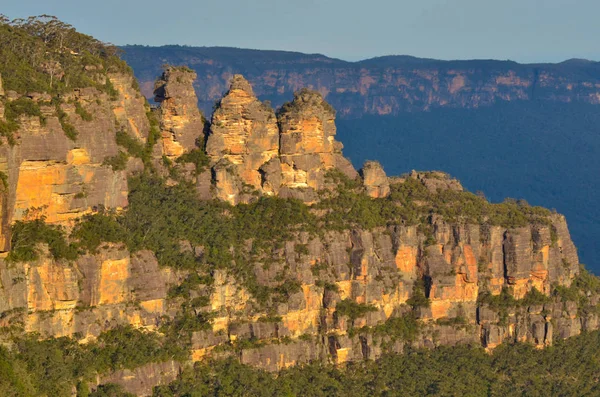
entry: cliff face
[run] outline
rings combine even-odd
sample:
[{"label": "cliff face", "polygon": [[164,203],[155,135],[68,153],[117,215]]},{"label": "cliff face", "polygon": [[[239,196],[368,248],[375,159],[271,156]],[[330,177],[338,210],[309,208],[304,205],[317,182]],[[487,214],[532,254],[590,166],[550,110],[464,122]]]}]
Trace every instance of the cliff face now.
[{"label": "cliff face", "polygon": [[[557,299],[511,307],[505,313],[480,298],[483,291],[499,296],[504,288],[511,287],[516,299],[524,298],[534,287],[543,294],[549,294],[554,284],[568,286],[579,271],[577,254],[569,235],[564,217],[555,214],[550,225],[534,225],[513,229],[446,222],[440,219],[432,219],[433,243],[415,226],[391,226],[370,231],[358,229],[327,233],[318,240],[303,233],[276,252],[272,264],[255,263],[254,268],[259,284],[265,287],[272,286],[278,273],[287,269],[300,287],[270,313],[257,309],[251,296],[232,274],[218,270],[206,307],[215,313],[210,330],[193,332],[191,357],[195,360],[238,353],[240,361],[270,370],[275,370],[316,359],[338,363],[377,357],[388,348],[400,352],[406,343],[416,346],[432,346],[471,342],[491,348],[505,341],[527,341],[543,347],[557,338],[564,338],[597,328],[598,319],[595,313],[578,314],[577,304]],[[85,340],[96,337],[103,331],[124,323],[156,331],[164,316],[175,316],[181,302],[168,296],[169,287],[180,284],[187,274],[159,267],[152,253],[144,251],[133,254],[117,246],[102,248],[101,253],[81,257],[71,265],[46,258],[16,266],[0,263],[2,327],[21,323],[27,332],[38,332],[44,337],[78,335]],[[394,339],[394,335],[374,331],[388,320],[408,315],[418,293],[429,297],[430,306],[413,306],[419,322],[424,323],[421,332],[410,341]],[[339,308],[348,301],[372,308],[358,315],[345,312]],[[256,344],[238,351],[221,348],[252,339]],[[299,254],[298,245],[306,246],[306,250]],[[428,280],[420,293],[417,286]],[[290,342],[278,343],[283,338]],[[259,319],[273,318],[266,322]]]},{"label": "cliff face", "polygon": [[306,87],[319,91],[338,111],[342,117],[359,117],[366,114],[395,114],[406,111],[417,111],[440,107],[476,108],[500,101],[533,100],[545,100],[555,102],[569,102],[600,103],[600,68],[597,62],[571,60],[558,64],[520,64],[508,61],[441,61],[400,56],[380,57],[357,62],[347,62],[322,56],[287,52],[243,50],[230,48],[184,48],[172,46],[154,48],[148,47],[126,46],[124,57],[132,66],[141,82],[144,94],[149,97],[151,84],[165,59],[185,64],[197,71],[199,77],[195,85],[201,108],[207,111],[227,88],[228,81],[233,74],[242,73],[253,83],[255,92],[259,97],[271,100],[278,107],[297,90]]},{"label": "cliff face", "polygon": [[[7,93],[6,98],[8,105],[24,99],[39,107],[41,116],[20,115],[19,128],[15,133],[16,144],[10,146],[5,140],[0,149],[0,170],[6,178],[2,201],[2,227],[0,233],[0,250],[7,251],[10,246],[9,224],[27,218],[28,213],[35,212],[35,217],[45,216],[47,222],[69,226],[74,221],[98,206],[119,209],[127,207],[127,170],[116,171],[103,164],[104,160],[117,155],[119,151],[115,138],[116,131],[123,131],[141,142],[147,138],[149,127],[144,108],[145,100],[138,91],[132,88],[133,76],[124,74],[110,74],[109,78],[115,90],[115,94],[111,96],[94,88],[83,88],[62,96],[59,105],[50,105],[50,95],[31,93],[24,96],[12,91]],[[76,135],[72,139],[64,132],[65,128],[72,128]],[[140,167],[133,158],[129,163],[129,171]]]},{"label": "cliff face", "polygon": [[[127,73],[109,75],[114,96],[89,87],[65,95],[59,109],[49,107],[43,94],[28,94],[28,100],[39,105],[42,116],[21,118],[15,144],[1,146],[0,170],[7,177],[2,196],[2,244],[9,250],[11,224],[45,214],[47,222],[72,228],[74,221],[92,213],[107,221],[100,205],[127,214],[128,196],[141,193],[129,190],[127,177],[139,171],[156,178],[167,174],[166,187],[194,185],[201,200],[167,201],[158,184],[151,187],[152,199],[163,205],[150,217],[166,214],[158,236],[169,244],[144,246],[152,225],[132,216],[92,230],[94,236],[105,238],[94,250],[81,248],[74,259],[57,259],[50,243],[36,246],[39,258],[0,259],[0,325],[7,333],[36,332],[42,337],[71,336],[88,343],[114,327],[128,324],[164,335],[168,327],[189,321],[193,326],[177,329],[178,340],[187,337],[190,361],[230,356],[271,371],[314,360],[335,363],[377,358],[386,351],[402,352],[405,346],[431,347],[469,342],[492,348],[506,341],[526,341],[541,347],[560,339],[598,328],[598,296],[583,283],[578,257],[563,216],[520,204],[493,205],[464,192],[459,182],[440,172],[417,172],[389,179],[378,162],[368,162],[358,174],[341,152],[342,144],[336,141],[335,112],[319,92],[301,90],[277,112],[257,99],[250,84],[241,76],[233,77],[229,90],[216,107],[207,137],[192,85],[194,74],[179,68],[167,68],[156,88],[161,107],[151,114]],[[169,361],[106,375],[100,382],[119,382],[134,393],[147,394],[153,384],[172,380],[183,363]],[[207,228],[201,221],[242,217],[255,236],[234,230]],[[214,246],[196,245],[191,238],[169,228],[178,222],[192,235],[221,231],[223,235],[213,236]],[[110,234],[116,229],[127,231],[134,220],[146,228],[140,242]],[[264,242],[258,235],[283,221],[289,222],[288,229]],[[151,115],[157,115],[162,138],[156,148],[148,144],[152,131]],[[0,102],[9,107],[23,95],[7,92]],[[112,161],[124,148],[130,154],[124,165]],[[78,133],[72,140],[65,135],[66,119]],[[189,209],[195,205],[205,211],[199,221]],[[254,204],[268,202],[255,213],[244,213]],[[214,198],[243,206],[211,204]],[[175,262],[182,256],[190,260],[183,266]],[[209,218],[217,210],[223,218]]]}]

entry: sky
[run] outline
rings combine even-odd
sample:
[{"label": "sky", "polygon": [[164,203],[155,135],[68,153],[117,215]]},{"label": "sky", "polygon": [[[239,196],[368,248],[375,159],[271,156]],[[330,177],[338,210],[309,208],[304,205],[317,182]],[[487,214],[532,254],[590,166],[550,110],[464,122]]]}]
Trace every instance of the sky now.
[{"label": "sky", "polygon": [[93,0],[1,0],[0,12],[13,19],[32,15],[50,14],[103,41],[119,45],[130,44],[158,45],[173,44],[197,46],[228,46],[244,48],[285,50],[322,54],[351,61],[385,55],[406,55],[442,59],[508,59],[520,62],[557,62],[572,58],[583,58],[600,61],[600,22],[600,0],[262,0],[175,0]]}]

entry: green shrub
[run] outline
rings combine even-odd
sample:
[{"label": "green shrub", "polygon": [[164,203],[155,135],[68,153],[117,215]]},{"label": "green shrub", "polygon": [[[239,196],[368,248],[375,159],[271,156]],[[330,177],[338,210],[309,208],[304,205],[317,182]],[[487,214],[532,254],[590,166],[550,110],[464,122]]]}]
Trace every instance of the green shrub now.
[{"label": "green shrub", "polygon": [[76,240],[79,247],[90,253],[96,253],[99,246],[104,242],[116,243],[119,242],[126,242],[127,236],[127,231],[118,221],[117,214],[113,211],[101,209],[98,213],[86,215],[79,220],[70,235],[71,239]]},{"label": "green shrub", "polygon": [[428,308],[431,306],[431,302],[429,298],[426,297],[425,290],[425,284],[423,280],[415,282],[413,286],[412,294],[410,298],[405,303],[410,306],[414,309],[421,307]]},{"label": "green shrub", "polygon": [[377,335],[390,337],[394,341],[398,340],[409,342],[416,340],[417,336],[420,334],[422,326],[420,322],[417,318],[414,313],[411,312],[399,317],[391,317],[383,324],[377,325],[372,331]]},{"label": "green shrub", "polygon": [[550,302],[552,300],[547,296],[538,290],[533,286],[518,303],[523,306],[542,305]]},{"label": "green shrub", "polygon": [[131,326],[119,326],[102,333],[95,344],[89,346],[88,348],[94,360],[94,369],[100,373],[104,373],[120,369],[132,369],[153,362],[163,362],[171,359],[180,357],[181,352],[177,346],[164,342],[158,334],[153,332],[146,332],[136,329]]},{"label": "green shrub", "polygon": [[69,118],[68,116],[61,107],[60,102],[56,102],[56,110],[59,121],[64,133],[70,140],[74,141],[77,139],[78,133],[73,125],[69,123]]},{"label": "green shrub", "polygon": [[79,101],[75,102],[75,111],[82,119],[83,120],[89,122],[93,120],[93,118],[92,114],[87,111],[81,104]]},{"label": "green shrub", "polygon": [[127,132],[123,130],[116,131],[116,143],[122,147],[125,148],[128,154],[134,157],[142,159],[146,156],[146,152],[144,144],[137,139],[130,136]]},{"label": "green shrub", "polygon": [[36,102],[31,99],[27,97],[21,97],[15,100],[6,102],[5,107],[5,118],[10,121],[17,121],[20,116],[24,115],[32,117],[42,117],[41,113],[40,108]]},{"label": "green shrub", "polygon": [[72,244],[69,244],[66,239],[65,233],[62,227],[45,224],[45,217],[42,217],[31,221],[16,221],[11,228],[11,250],[8,255],[7,260],[13,262],[22,262],[35,261],[40,257],[40,253],[38,249],[38,244],[42,243],[47,245],[53,258],[58,259],[75,260],[78,255],[76,247]]},{"label": "green shrub", "polygon": [[353,300],[348,298],[341,301],[336,304],[336,314],[339,316],[346,316],[352,321],[356,320],[356,319],[365,315],[370,312],[374,312],[378,310],[375,306],[371,305],[357,303]]},{"label": "green shrub", "polygon": [[209,164],[209,160],[207,156],[203,150],[196,148],[180,156],[176,161],[178,163],[191,163],[195,165],[196,173],[197,175],[203,172]]},{"label": "green shrub", "polygon": [[129,158],[128,154],[120,150],[116,156],[106,157],[103,161],[102,165],[111,167],[114,172],[121,171],[126,169],[128,160]]}]

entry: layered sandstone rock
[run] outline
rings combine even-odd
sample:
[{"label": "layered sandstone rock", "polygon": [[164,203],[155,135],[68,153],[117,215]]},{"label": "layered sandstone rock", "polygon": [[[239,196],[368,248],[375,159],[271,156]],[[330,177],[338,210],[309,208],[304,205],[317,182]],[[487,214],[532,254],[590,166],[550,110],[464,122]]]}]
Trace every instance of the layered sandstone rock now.
[{"label": "layered sandstone rock", "polygon": [[[104,160],[117,154],[120,150],[114,138],[118,129],[144,142],[148,135],[149,125],[145,112],[145,100],[138,91],[132,88],[133,75],[113,74],[108,76],[117,93],[115,98],[93,88],[86,88],[64,95],[60,108],[68,122],[77,133],[75,140],[68,138],[63,130],[55,107],[47,104],[47,95],[28,94],[33,101],[39,101],[44,123],[39,117],[21,116],[19,130],[15,133],[16,145],[5,144],[0,147],[0,169],[6,176],[6,185],[1,203],[2,225],[0,229],[0,250],[5,251],[9,248],[8,226],[15,221],[23,219],[29,209],[36,208],[39,215],[45,216],[47,222],[70,226],[74,220],[100,206],[118,209],[127,207],[127,171],[113,171],[110,167],[103,165]],[[93,116],[91,120],[84,120],[77,111],[77,105]],[[129,170],[134,170],[135,160],[131,158]]]},{"label": "layered sandstone rock", "polygon": [[[434,213],[418,225],[400,224],[372,229],[323,230],[318,233],[296,232],[290,240],[261,255],[251,238],[232,257],[249,259],[247,266],[259,289],[274,291],[290,283],[300,285],[277,300],[260,303],[240,281],[239,275],[218,268],[211,271],[212,285],[194,287],[189,296],[208,298],[208,304],[197,312],[211,312],[211,329],[192,333],[190,359],[196,360],[233,354],[245,363],[272,371],[315,360],[337,363],[376,358],[387,351],[402,352],[406,344],[423,347],[477,342],[490,349],[506,340],[532,342],[539,347],[599,326],[595,311],[577,311],[577,303],[550,296],[544,304],[514,306],[501,313],[479,298],[511,291],[516,299],[524,298],[534,288],[549,297],[553,285],[569,286],[579,271],[579,261],[563,215],[553,214],[544,222],[513,228],[449,221]],[[0,245],[8,249],[10,223],[24,218],[31,207],[40,208],[27,216],[44,214],[48,222],[67,225],[100,205],[116,209],[127,206],[127,177],[133,167],[116,172],[101,163],[119,152],[114,136],[119,129],[144,143],[150,130],[143,98],[132,87],[131,75],[112,75],[110,79],[118,94],[114,99],[92,88],[72,92],[61,107],[79,134],[74,142],[65,136],[55,110],[34,94],[46,119],[43,125],[38,118],[22,118],[16,146],[0,146],[0,169],[7,177],[7,185],[0,193],[1,214]],[[78,336],[83,343],[118,325],[129,324],[154,332],[180,312],[184,298],[170,296],[169,289],[182,283],[190,273],[159,266],[154,253],[147,251],[132,253],[120,245],[105,244],[97,254],[83,255],[71,262],[52,260],[46,250],[37,261],[15,264],[0,259],[0,323],[2,327],[40,333],[41,337]],[[211,167],[195,175],[199,195],[208,199],[215,196],[236,205],[254,191],[315,201],[319,190],[327,188],[325,173],[336,168],[352,179],[358,175],[341,153],[342,145],[335,140],[335,113],[318,92],[302,91],[275,116],[273,110],[256,99],[248,82],[237,75],[216,111],[206,147]],[[196,138],[202,138],[202,123],[189,90],[194,75],[178,69],[168,69],[163,77],[161,110],[164,154],[172,159],[194,147]],[[137,395],[149,393],[152,385],[172,379],[180,368],[178,363],[166,362],[107,375],[102,381],[118,382]],[[390,319],[410,314],[417,317],[422,330],[413,340],[397,340],[372,330]],[[360,173],[368,195],[377,199],[390,194],[390,180],[377,162],[367,162]],[[440,172],[412,172],[409,176],[433,193],[443,190],[462,191],[461,183]],[[369,306],[372,310],[352,318],[339,311],[340,301]],[[261,342],[254,348],[226,349],[246,340]],[[94,115],[92,121],[84,121],[78,113],[75,102]],[[413,303],[421,294],[431,302],[427,307]],[[588,296],[594,306],[599,297]]]},{"label": "layered sandstone rock", "polygon": [[[381,346],[392,342],[387,336],[367,333],[349,333],[350,329],[369,329],[411,311],[407,305],[419,284],[423,286],[432,306],[415,311],[425,326],[413,345],[432,346],[481,341],[489,349],[505,340],[528,341],[540,346],[598,327],[598,319],[593,312],[578,316],[577,308],[556,298],[542,305],[510,307],[505,317],[477,299],[483,293],[500,294],[503,288],[511,288],[516,299],[535,288],[548,296],[552,284],[568,285],[579,270],[577,255],[562,216],[554,215],[548,225],[534,224],[516,229],[447,222],[437,216],[431,219],[432,240],[417,226],[393,226],[371,230],[328,231],[318,238],[302,232],[267,258],[256,260],[253,264],[257,282],[265,288],[279,285],[277,274],[286,273],[302,287],[271,309],[262,308],[232,274],[216,270],[212,287],[204,292],[209,298],[207,309],[213,312],[212,330],[195,332],[192,338],[192,358],[198,360],[215,356],[214,347],[242,340],[259,340],[263,346],[240,353],[243,362],[273,371],[315,359],[328,360],[335,363],[374,358],[389,350],[401,352],[406,342],[395,342],[384,350]],[[83,256],[71,265],[45,258],[16,267],[0,260],[0,310],[3,326],[21,322],[27,331],[34,331],[46,336],[80,335],[85,341],[118,324],[131,324],[153,330],[164,316],[173,317],[178,310],[180,301],[168,298],[169,288],[185,279],[185,274],[159,267],[153,253],[146,251],[132,254],[117,246],[112,246],[95,255]],[[354,319],[338,314],[337,304],[344,299],[372,306],[374,310]],[[259,320],[274,313],[278,318],[268,322]],[[293,344],[271,343],[289,337]],[[300,243],[306,250],[296,250]],[[135,381],[131,387],[142,387]],[[450,319],[462,319],[457,324]]]},{"label": "layered sandstone rock", "polygon": [[[265,194],[274,194],[278,192],[279,187],[274,181],[281,172],[276,166],[272,169],[266,165],[269,161],[277,157],[279,153],[279,133],[276,116],[273,110],[268,104],[260,102],[255,96],[249,83],[240,75],[235,75],[231,83],[230,89],[221,100],[212,117],[211,127],[206,146],[206,151],[213,165],[224,159],[233,166],[242,183]],[[217,190],[231,190],[219,184],[224,180],[220,179],[216,184]],[[264,181],[274,175],[269,182]],[[225,199],[225,196],[218,196]]]},{"label": "layered sandstone rock", "polygon": [[380,198],[388,196],[390,192],[390,183],[380,163],[375,161],[367,161],[363,166],[360,172],[367,194],[371,197],[376,198]]},{"label": "layered sandstone rock", "polygon": [[197,97],[192,85],[196,77],[196,73],[185,67],[167,67],[160,79],[155,83],[154,100],[160,104],[159,115],[162,143],[162,154],[171,159],[177,158],[188,151],[204,144],[204,119],[197,106]]},{"label": "layered sandstone rock", "polygon": [[316,191],[325,187],[325,175],[328,170],[337,168],[352,179],[358,175],[349,161],[343,157],[341,152],[343,145],[336,140],[335,111],[323,98],[318,92],[307,90],[302,90],[294,94],[293,101],[284,105],[278,113],[278,120],[281,134],[280,143],[280,155],[282,171],[282,186],[289,192],[293,189],[303,188]]},{"label": "layered sandstone rock", "polygon": [[261,102],[256,98],[250,85],[241,75],[234,75],[229,90],[220,102],[213,115],[206,150],[213,166],[213,181],[218,198],[234,204],[246,200],[252,190],[267,195],[279,194],[284,197],[296,197],[308,202],[316,201],[316,191],[325,188],[325,173],[335,167],[351,178],[358,176],[352,165],[341,153],[343,145],[335,140],[335,112],[316,91],[303,90],[297,93],[293,101],[282,108],[276,117],[269,105]]},{"label": "layered sandstone rock", "polygon": [[169,285],[180,280],[172,270],[159,268],[156,260],[150,252],[142,251],[133,255],[119,247],[112,246],[102,250],[98,255],[84,255],[72,264],[45,257],[37,261],[12,266],[3,261],[0,265],[0,312],[6,314],[0,322],[0,326],[8,326],[16,321],[22,324],[26,332],[38,332],[42,337],[80,335],[85,340],[96,337],[102,332],[118,325],[130,324],[155,329],[160,317],[171,312],[166,299]]}]

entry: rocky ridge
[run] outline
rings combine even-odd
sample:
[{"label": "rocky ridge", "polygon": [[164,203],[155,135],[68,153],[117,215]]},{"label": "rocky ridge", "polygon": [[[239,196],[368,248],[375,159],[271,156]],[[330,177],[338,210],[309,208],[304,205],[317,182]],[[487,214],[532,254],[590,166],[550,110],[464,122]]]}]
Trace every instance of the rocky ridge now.
[{"label": "rocky ridge", "polygon": [[[22,117],[15,145],[4,144],[0,149],[0,168],[7,180],[2,197],[2,239],[6,252],[11,250],[11,224],[44,215],[46,222],[71,229],[83,215],[96,213],[100,206],[122,211],[128,206],[128,176],[144,169],[170,175],[169,185],[193,181],[199,195],[239,204],[256,202],[258,197],[300,198],[315,215],[334,211],[318,205],[330,195],[341,200],[344,194],[356,194],[350,206],[392,203],[388,208],[421,208],[426,200],[435,200],[443,211],[433,210],[417,222],[405,221],[369,227],[324,228],[320,233],[303,229],[266,251],[250,239],[234,254],[250,259],[248,266],[256,284],[254,290],[227,267],[210,267],[211,283],[190,286],[189,277],[203,275],[200,271],[160,265],[156,252],[147,249],[131,251],[121,242],[106,243],[71,260],[57,259],[42,245],[38,259],[20,261],[0,260],[0,326],[8,332],[14,329],[39,333],[43,338],[69,336],[88,343],[115,326],[126,325],[161,333],[166,320],[178,318],[190,298],[202,300],[193,310],[195,319],[211,318],[189,334],[189,361],[235,356],[242,362],[272,371],[313,360],[342,364],[353,360],[374,359],[386,351],[402,352],[406,345],[427,347],[477,342],[490,349],[506,341],[530,342],[542,348],[556,340],[598,328],[597,296],[580,285],[583,273],[563,215],[549,213],[518,223],[480,221],[450,214],[442,204],[463,198],[460,183],[439,172],[410,174],[399,178],[388,178],[379,163],[368,162],[358,174],[341,153],[342,145],[335,140],[335,112],[319,93],[303,90],[277,112],[257,99],[248,81],[237,75],[215,111],[207,134],[192,90],[193,73],[170,67],[157,86],[160,108],[150,113],[129,74],[109,75],[118,95],[110,97],[91,88],[73,92],[60,105],[79,134],[75,140],[68,139],[54,110],[46,107],[42,95],[27,94],[28,100],[36,101],[46,118]],[[148,394],[150,385],[162,382],[160,372],[172,379],[180,363],[168,362],[106,377],[139,395]],[[119,148],[115,137],[120,131],[139,145],[147,145],[152,129],[152,117],[158,117],[161,143],[152,148],[152,162],[130,154],[124,168],[108,166],[106,159],[131,151],[135,144]],[[194,246],[188,241],[180,241],[181,252],[193,254],[199,262],[212,247]],[[183,159],[192,152],[207,156],[206,164],[191,170]],[[282,299],[268,298],[265,305],[256,297],[257,291],[275,291]],[[415,203],[393,201],[398,194],[407,191],[407,197],[419,194]],[[24,95],[5,92],[4,107]],[[92,114],[92,121],[84,121],[76,106],[81,106]],[[351,186],[352,192],[339,191],[339,181]],[[566,290],[585,294],[585,301],[568,294]],[[187,295],[173,293],[188,287]]]},{"label": "rocky ridge", "polygon": [[292,93],[304,87],[319,91],[338,111],[341,117],[357,118],[366,115],[392,115],[407,111],[422,111],[440,107],[459,108],[476,108],[504,101],[521,101],[538,100],[563,103],[571,102],[600,103],[600,70],[598,62],[573,60],[555,64],[521,64],[510,61],[481,60],[447,61],[400,56],[381,57],[355,62],[349,62],[320,55],[277,51],[267,51],[227,48],[164,46],[160,47],[126,46],[123,57],[135,70],[144,94],[150,96],[154,79],[164,60],[185,64],[195,70],[199,77],[195,84],[201,109],[208,111],[226,88],[231,75],[241,73],[254,83],[254,89],[258,96],[271,100],[277,106],[283,104]]}]

